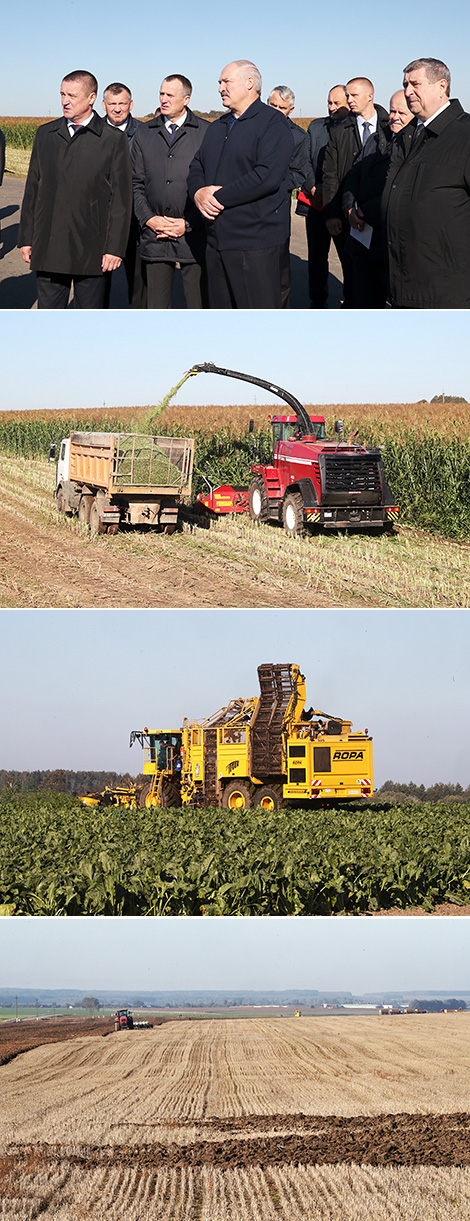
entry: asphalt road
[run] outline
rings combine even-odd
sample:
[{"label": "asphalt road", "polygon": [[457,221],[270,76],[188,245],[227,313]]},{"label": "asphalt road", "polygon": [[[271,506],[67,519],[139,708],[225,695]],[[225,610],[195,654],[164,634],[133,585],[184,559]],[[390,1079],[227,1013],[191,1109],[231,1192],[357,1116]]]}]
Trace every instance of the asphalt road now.
[{"label": "asphalt road", "polygon": [[[35,276],[24,263],[16,244],[21,203],[26,180],[6,174],[0,193],[1,252],[0,265],[0,309],[35,309],[37,304]],[[292,212],[291,261],[291,309],[309,309],[307,274],[307,252],[304,220]],[[339,308],[341,301],[341,277],[339,261],[333,246],[333,254],[330,259],[329,293],[328,308]],[[128,309],[126,279],[122,268],[113,274],[110,309]],[[173,308],[186,308],[179,273],[175,278],[175,285],[172,304]]]}]

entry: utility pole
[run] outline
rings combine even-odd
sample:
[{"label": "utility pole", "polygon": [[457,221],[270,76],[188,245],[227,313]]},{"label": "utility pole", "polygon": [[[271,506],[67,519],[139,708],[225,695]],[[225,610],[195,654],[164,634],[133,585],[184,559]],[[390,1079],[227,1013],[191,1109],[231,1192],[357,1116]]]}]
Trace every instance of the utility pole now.
[{"label": "utility pole", "polygon": [[17,1023],[18,1019],[18,998],[16,995],[15,1000],[15,1020]]}]

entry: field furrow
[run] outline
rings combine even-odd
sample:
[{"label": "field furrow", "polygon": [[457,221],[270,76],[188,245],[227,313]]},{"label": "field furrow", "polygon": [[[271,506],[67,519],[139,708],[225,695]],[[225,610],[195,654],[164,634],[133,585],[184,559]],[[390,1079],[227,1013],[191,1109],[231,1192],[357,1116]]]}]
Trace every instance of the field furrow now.
[{"label": "field furrow", "polygon": [[340,536],[324,535],[288,540],[279,527],[258,527],[245,518],[227,518],[208,529],[187,527],[170,539],[151,532],[127,531],[114,538],[102,537],[91,540],[86,526],[57,514],[53,501],[54,469],[46,461],[0,456],[0,511],[1,553],[0,606],[152,607],[169,606],[290,606],[297,607],[353,606],[450,606],[467,607],[470,602],[470,545],[403,525],[393,537]]}]

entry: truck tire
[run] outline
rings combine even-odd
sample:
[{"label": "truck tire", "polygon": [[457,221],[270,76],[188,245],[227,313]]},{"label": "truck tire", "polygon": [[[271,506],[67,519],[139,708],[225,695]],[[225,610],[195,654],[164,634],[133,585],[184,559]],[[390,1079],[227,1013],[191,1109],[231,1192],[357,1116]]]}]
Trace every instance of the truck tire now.
[{"label": "truck tire", "polygon": [[64,494],[62,489],[59,488],[56,499],[57,503],[57,508],[59,513],[66,513],[66,503]]},{"label": "truck tire", "polygon": [[106,533],[106,524],[101,519],[97,499],[95,498],[92,503],[90,511],[90,516],[89,521],[91,534],[94,536]]},{"label": "truck tire", "polygon": [[251,483],[249,489],[249,513],[251,520],[259,522],[264,522],[268,520],[268,502],[264,483],[261,477],[255,477]]},{"label": "truck tire", "polygon": [[90,495],[82,495],[79,503],[78,512],[78,519],[82,524],[89,525],[90,519],[90,514],[93,501],[93,497]]},{"label": "truck tire", "polygon": [[236,781],[232,781],[224,790],[222,798],[222,808],[239,811],[240,810],[250,809],[252,805],[252,798],[250,790],[246,784]]},{"label": "truck tire", "polygon": [[256,805],[259,805],[267,811],[277,810],[281,808],[283,804],[282,793],[276,787],[270,786],[263,786],[255,792],[254,799]]},{"label": "truck tire", "polygon": [[282,517],[284,530],[289,537],[302,536],[305,532],[302,496],[297,492],[290,492],[285,498],[282,509]]}]

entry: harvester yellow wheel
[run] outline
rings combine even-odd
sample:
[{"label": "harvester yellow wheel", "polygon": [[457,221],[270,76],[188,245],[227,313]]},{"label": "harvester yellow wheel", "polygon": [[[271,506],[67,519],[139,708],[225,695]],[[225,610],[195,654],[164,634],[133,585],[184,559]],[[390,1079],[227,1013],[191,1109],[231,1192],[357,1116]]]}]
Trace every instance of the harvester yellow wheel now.
[{"label": "harvester yellow wheel", "polygon": [[256,792],[254,798],[256,805],[260,805],[267,812],[279,809],[282,803],[282,798],[275,788],[264,786]]},{"label": "harvester yellow wheel", "polygon": [[251,808],[252,802],[251,793],[248,787],[242,783],[234,781],[228,785],[224,791],[222,799],[222,804],[223,808],[239,811]]}]

